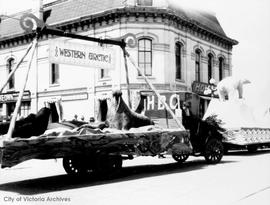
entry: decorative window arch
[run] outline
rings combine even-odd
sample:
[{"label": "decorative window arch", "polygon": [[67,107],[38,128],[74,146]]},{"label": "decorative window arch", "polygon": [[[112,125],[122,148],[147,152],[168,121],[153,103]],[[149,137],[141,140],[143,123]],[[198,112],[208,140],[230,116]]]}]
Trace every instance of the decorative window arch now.
[{"label": "decorative window arch", "polygon": [[193,48],[193,52],[196,53],[196,50],[199,50],[201,55],[202,56],[200,57],[205,56],[205,51],[201,45],[200,44],[196,44]]},{"label": "decorative window arch", "polygon": [[208,82],[212,77],[213,79],[213,71],[214,57],[212,53],[210,53],[207,55],[208,59]]},{"label": "decorative window arch", "polygon": [[[138,63],[139,67],[143,70],[145,76],[152,76],[152,39],[150,38],[143,37],[138,40]],[[140,77],[140,74],[139,75]]]},{"label": "decorative window arch", "polygon": [[221,81],[225,76],[224,70],[225,64],[225,62],[224,57],[219,57],[218,60],[219,74],[219,81]]},{"label": "decorative window arch", "polygon": [[201,74],[201,55],[202,53],[200,49],[196,49],[195,52],[195,81],[196,81],[200,82],[201,78],[200,76]]},{"label": "decorative window arch", "polygon": [[175,43],[175,53],[176,71],[175,69],[176,73],[176,78],[177,80],[181,80],[182,78],[182,64],[183,58],[182,60],[183,45],[182,43],[178,41],[178,42]]},{"label": "decorative window arch", "polygon": [[[15,59],[12,57],[8,59],[7,62],[7,70],[8,76],[9,74],[12,70],[15,64]],[[15,76],[13,75],[10,79],[8,83],[8,89],[14,89],[15,87]]]},{"label": "decorative window arch", "polygon": [[206,51],[206,52],[207,57],[210,53],[212,55],[214,60],[217,58],[216,53],[211,49],[210,49]]}]

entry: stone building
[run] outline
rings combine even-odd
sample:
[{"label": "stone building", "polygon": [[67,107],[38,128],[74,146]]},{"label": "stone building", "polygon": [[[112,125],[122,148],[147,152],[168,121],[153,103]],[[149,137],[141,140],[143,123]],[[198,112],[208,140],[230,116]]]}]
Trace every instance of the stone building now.
[{"label": "stone building", "polygon": [[[158,90],[170,90],[175,91],[182,90],[193,91],[203,96],[202,89],[209,84],[209,79],[214,78],[217,82],[232,73],[232,49],[238,42],[226,36],[214,13],[189,9],[175,5],[167,0],[82,0],[78,1],[72,0],[59,0],[42,6],[45,12],[51,10],[46,23],[50,26],[69,32],[99,38],[117,38],[131,32],[135,35],[138,43],[135,48],[127,48],[129,53],[142,69],[144,73]],[[43,34],[39,40],[37,52],[34,57],[22,105],[20,114],[24,116],[41,108],[44,102],[52,98],[61,98],[64,111],[64,119],[71,119],[76,113],[79,117],[83,114],[86,120],[95,115],[102,99],[107,97],[112,89],[119,88],[124,92],[126,98],[127,85],[123,54],[120,47],[109,45],[102,45],[95,43]],[[52,38],[60,41],[77,43],[113,49],[115,54],[115,67],[110,70],[81,66],[61,64],[56,64],[49,61],[49,42]],[[7,17],[2,15],[0,26],[0,81],[1,86],[8,74],[20,59],[32,39],[31,35],[24,32],[19,23],[20,18],[24,13],[32,11],[26,11]],[[23,78],[27,63],[27,58],[21,66],[0,96],[0,114],[4,117],[9,116],[13,111],[18,94],[23,82]],[[149,89],[147,85],[136,69],[128,62],[131,97],[136,99],[136,95],[139,90]]]}]

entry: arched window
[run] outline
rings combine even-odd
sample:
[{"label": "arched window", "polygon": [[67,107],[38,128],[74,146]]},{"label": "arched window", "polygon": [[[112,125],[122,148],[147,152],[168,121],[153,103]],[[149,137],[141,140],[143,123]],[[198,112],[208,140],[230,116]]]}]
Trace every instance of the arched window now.
[{"label": "arched window", "polygon": [[151,76],[152,74],[152,42],[151,40],[146,38],[143,38],[138,41],[138,63],[139,67],[143,70],[145,76]]},{"label": "arched window", "polygon": [[219,60],[219,81],[221,81],[224,77],[224,58],[220,57]]},{"label": "arched window", "polygon": [[181,45],[178,41],[175,45],[175,51],[176,67],[176,79],[180,80],[181,78],[182,80],[182,43]]},{"label": "arched window", "polygon": [[201,56],[201,52],[198,48],[195,52],[195,81],[201,82],[200,81],[200,66]]},{"label": "arched window", "polygon": [[213,72],[213,55],[212,54],[208,54],[208,81],[212,78]]},{"label": "arched window", "polygon": [[[15,62],[14,58],[11,58],[7,60],[7,66],[8,76],[9,74],[12,70],[14,66]],[[8,83],[8,88],[10,89],[14,89],[15,85],[15,76],[13,75],[10,79]]]}]

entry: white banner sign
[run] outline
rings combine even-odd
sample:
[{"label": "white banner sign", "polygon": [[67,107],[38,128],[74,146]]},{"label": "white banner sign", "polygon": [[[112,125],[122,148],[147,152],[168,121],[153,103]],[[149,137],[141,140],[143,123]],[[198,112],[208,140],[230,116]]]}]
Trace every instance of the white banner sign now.
[{"label": "white banner sign", "polygon": [[51,63],[64,64],[74,65],[81,66],[92,67],[104,69],[114,69],[115,65],[115,52],[113,49],[109,48],[96,47],[88,45],[86,45],[75,43],[69,43],[61,41],[52,40],[49,44],[49,60]]}]

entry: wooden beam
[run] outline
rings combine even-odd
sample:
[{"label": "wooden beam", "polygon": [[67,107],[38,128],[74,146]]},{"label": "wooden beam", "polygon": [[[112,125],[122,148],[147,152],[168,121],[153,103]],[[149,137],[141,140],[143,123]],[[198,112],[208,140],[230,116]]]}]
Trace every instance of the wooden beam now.
[{"label": "wooden beam", "polygon": [[26,76],[25,74],[24,84],[20,91],[17,102],[16,103],[15,110],[14,110],[12,118],[10,124],[8,132],[6,136],[6,140],[10,140],[12,137],[13,132],[15,127],[17,117],[21,104],[21,103],[23,96],[27,81],[29,74],[29,70],[30,72],[31,65],[34,55],[37,43],[37,39],[36,37],[33,41],[32,49],[29,61],[28,62],[28,66]]}]

